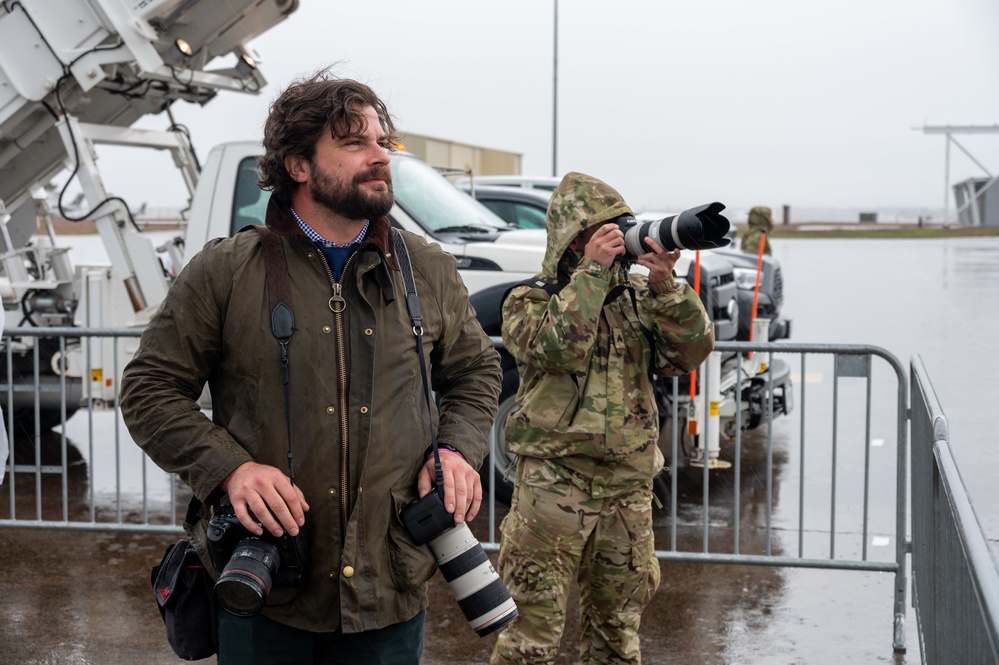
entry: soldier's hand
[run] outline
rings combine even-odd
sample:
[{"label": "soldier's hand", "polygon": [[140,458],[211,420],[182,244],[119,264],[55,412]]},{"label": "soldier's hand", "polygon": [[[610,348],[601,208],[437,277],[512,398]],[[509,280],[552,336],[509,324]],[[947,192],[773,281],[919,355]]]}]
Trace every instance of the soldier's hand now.
[{"label": "soldier's hand", "polygon": [[645,241],[652,251],[637,257],[637,263],[649,269],[648,284],[654,284],[662,281],[672,276],[672,272],[676,262],[679,258],[681,253],[680,248],[669,251],[665,250],[658,242],[651,237],[647,237]]},{"label": "soldier's hand", "polygon": [[604,224],[599,226],[587,242],[584,251],[584,256],[592,259],[609,269],[617,257],[625,253],[624,233],[614,224]]},{"label": "soldier's hand", "polygon": [[[460,455],[441,452],[440,455],[444,481],[444,504],[447,512],[453,513],[456,525],[474,519],[480,508],[483,494],[479,474]],[[421,498],[427,495],[432,488],[435,475],[434,458],[432,454],[421,469],[418,478],[418,491]]]},{"label": "soldier's hand", "polygon": [[302,493],[283,472],[275,467],[250,461],[239,466],[220,483],[220,487],[227,495],[241,524],[251,533],[262,535],[264,529],[279,538],[286,531],[295,537],[304,523],[304,513],[310,509]]}]

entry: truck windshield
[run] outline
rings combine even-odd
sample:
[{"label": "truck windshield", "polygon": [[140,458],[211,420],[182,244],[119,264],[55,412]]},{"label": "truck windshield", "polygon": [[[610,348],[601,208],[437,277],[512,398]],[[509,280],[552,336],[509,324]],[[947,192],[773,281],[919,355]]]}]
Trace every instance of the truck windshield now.
[{"label": "truck windshield", "polygon": [[430,166],[416,158],[394,153],[391,162],[395,202],[408,214],[429,232],[480,232],[490,233],[511,228],[508,224],[466,193],[458,189],[444,177]]}]

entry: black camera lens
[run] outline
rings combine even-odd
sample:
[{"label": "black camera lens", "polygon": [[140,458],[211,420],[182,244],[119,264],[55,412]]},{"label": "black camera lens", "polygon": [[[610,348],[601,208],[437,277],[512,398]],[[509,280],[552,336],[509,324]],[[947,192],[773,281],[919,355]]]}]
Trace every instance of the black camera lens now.
[{"label": "black camera lens", "polygon": [[650,236],[668,251],[678,248],[696,250],[721,248],[728,245],[732,241],[726,236],[731,226],[728,219],[719,213],[726,208],[723,203],[714,202],[683,211],[679,214],[655,221],[639,223],[631,216],[623,216],[613,220],[624,233],[626,252],[623,258],[628,261],[634,261],[639,256],[652,250],[644,241]]},{"label": "black camera lens", "polygon": [[274,577],[280,566],[280,557],[276,545],[255,536],[249,536],[239,542],[214,587],[215,598],[220,608],[237,616],[252,616],[258,614],[263,608]]}]

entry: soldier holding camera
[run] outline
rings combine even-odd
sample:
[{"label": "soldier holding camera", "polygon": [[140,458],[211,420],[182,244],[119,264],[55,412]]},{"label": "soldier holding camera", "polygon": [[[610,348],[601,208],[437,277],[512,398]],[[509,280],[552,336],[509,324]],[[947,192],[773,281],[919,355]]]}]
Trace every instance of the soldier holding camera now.
[{"label": "soldier holding camera", "polygon": [[[541,275],[513,289],[504,303],[502,334],[505,346],[515,357],[521,377],[517,408],[507,420],[507,449],[519,456],[510,513],[504,518],[498,568],[518,607],[519,617],[500,633],[490,663],[553,663],[565,625],[567,596],[574,577],[580,584],[581,661],[585,663],[640,663],[638,631],[642,611],[656,591],[661,577],[652,528],[652,482],[665,463],[658,446],[658,421],[651,374],[679,376],[697,367],[714,347],[713,327],[693,289],[673,280],[672,269],[686,240],[729,227],[717,203],[684,213],[660,224],[635,226],[633,214],[617,191],[594,177],[569,172],[553,194],[546,216],[548,243]],[[648,274],[629,273],[633,261],[648,269]],[[678,239],[670,251],[663,247],[669,237]]]},{"label": "soldier holding camera", "polygon": [[[284,257],[285,280],[274,279],[273,238],[249,228],[231,238],[210,241],[180,274],[146,331],[122,381],[122,413],[134,439],[162,469],[179,474],[198,500],[217,506],[211,519],[206,508],[185,528],[206,567],[219,579],[215,596],[226,611],[219,613],[219,663],[418,663],[421,655],[428,580],[436,568],[433,552],[414,541],[400,517],[402,508],[430,492],[436,467],[427,452],[432,426],[441,445],[442,506],[458,525],[475,517],[483,495],[478,475],[500,390],[499,357],[476,320],[453,257],[411,234],[403,235],[422,309],[422,336],[418,337],[407,308],[407,291],[387,214],[393,204],[389,149],[397,138],[387,108],[368,86],[324,72],[293,83],[273,102],[264,132],[265,153],[258,162],[259,185],[272,191],[265,222]],[[429,362],[429,381],[440,400],[428,404],[424,397],[418,338]],[[206,382],[212,393],[211,419],[197,404]],[[288,289],[280,305],[272,307],[273,284]]]}]

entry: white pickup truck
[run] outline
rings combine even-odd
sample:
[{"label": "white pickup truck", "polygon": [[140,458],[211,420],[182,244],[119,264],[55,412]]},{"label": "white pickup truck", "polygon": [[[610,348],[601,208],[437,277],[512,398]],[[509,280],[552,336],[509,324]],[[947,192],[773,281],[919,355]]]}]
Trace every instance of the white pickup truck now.
[{"label": "white pickup truck", "polygon": [[[247,223],[261,222],[267,196],[255,186],[255,160],[262,147],[249,141],[220,145],[200,164],[184,131],[174,123],[170,110],[176,102],[210,103],[221,90],[255,95],[266,83],[248,41],[296,11],[298,0],[64,0],[54,12],[50,0],[20,0],[0,3],[0,285],[7,331],[25,327],[142,328],[162,301],[174,276],[210,238],[226,236]],[[403,152],[392,157],[397,204],[391,212],[392,223],[436,241],[456,257],[470,293],[526,278],[539,272],[545,243],[542,232],[513,230],[425,164]],[[7,405],[8,391],[0,391],[4,406],[16,413],[33,410],[38,391],[44,425],[58,422],[61,377],[69,378],[70,411],[85,393],[98,403],[114,400],[119,370],[134,351],[134,342],[115,345],[110,340],[83,345],[69,337],[63,351],[57,339],[13,334],[8,345],[14,382],[42,384],[43,390],[17,390]],[[175,206],[188,211],[177,237],[168,242],[140,230],[126,201],[104,189],[97,149],[105,145],[169,152],[191,196]],[[111,265],[72,265],[64,241],[52,232],[51,216],[93,220]],[[60,192],[57,210],[50,210],[45,187],[67,169],[82,189],[87,205],[78,216],[67,213]],[[162,116],[166,131],[142,130],[130,127],[140,116]],[[7,377],[7,353],[0,354],[0,377]]]}]

